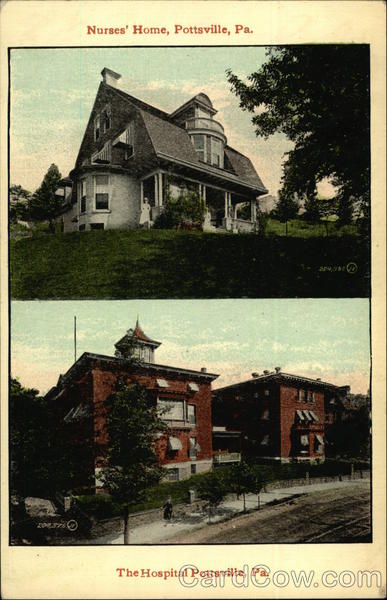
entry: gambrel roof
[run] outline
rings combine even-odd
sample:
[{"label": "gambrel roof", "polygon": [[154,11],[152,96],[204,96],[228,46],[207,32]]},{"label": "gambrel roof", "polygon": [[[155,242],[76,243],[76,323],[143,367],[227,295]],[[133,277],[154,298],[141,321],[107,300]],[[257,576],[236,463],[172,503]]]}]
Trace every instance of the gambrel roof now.
[{"label": "gambrel roof", "polygon": [[[149,146],[147,150],[147,156],[149,164],[153,161],[161,160],[179,163],[212,176],[237,184],[244,185],[260,195],[268,192],[249,158],[227,145],[225,147],[225,169],[200,161],[186,129],[175,122],[169,114],[122,91],[105,83],[101,82],[77,160],[78,167],[84,155],[87,155],[86,148],[91,138],[90,132],[96,111],[96,107],[107,99],[111,103],[113,113],[115,108],[115,100],[121,118],[123,131],[129,119],[128,115],[125,123],[125,116],[135,111],[143,123],[147,133]],[[203,93],[194,97],[191,101],[198,97],[207,101],[212,106],[210,99]],[[118,134],[117,128],[113,129],[112,136]]]}]

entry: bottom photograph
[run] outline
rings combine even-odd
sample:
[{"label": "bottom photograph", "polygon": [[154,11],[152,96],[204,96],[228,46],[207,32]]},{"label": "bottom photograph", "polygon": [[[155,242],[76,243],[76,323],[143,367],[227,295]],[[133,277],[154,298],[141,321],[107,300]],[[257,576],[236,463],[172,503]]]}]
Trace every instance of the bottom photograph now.
[{"label": "bottom photograph", "polygon": [[237,300],[168,300],[11,302],[11,357],[9,419],[9,508],[11,545],[96,545],[372,543],[371,478],[370,324],[368,299],[245,299]]}]

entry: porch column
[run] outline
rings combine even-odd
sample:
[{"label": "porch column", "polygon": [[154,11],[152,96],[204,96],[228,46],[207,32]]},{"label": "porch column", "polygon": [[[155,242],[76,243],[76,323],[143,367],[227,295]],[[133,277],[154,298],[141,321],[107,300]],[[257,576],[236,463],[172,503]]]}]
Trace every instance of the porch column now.
[{"label": "porch column", "polygon": [[159,200],[158,189],[159,191],[158,182],[158,174],[155,174],[154,177],[154,190],[155,202],[155,206],[158,206]]},{"label": "porch column", "polygon": [[251,200],[250,204],[251,208],[251,220],[252,222],[256,222],[257,215],[256,214],[256,202],[255,200]]},{"label": "porch column", "polygon": [[201,199],[202,200],[205,207],[206,207],[206,186],[203,184],[199,184],[199,195]]},{"label": "porch column", "polygon": [[142,210],[144,202],[144,192],[143,181],[140,181],[140,210]]},{"label": "porch column", "polygon": [[225,192],[225,216],[226,218],[229,217],[229,207],[231,202],[230,193],[231,192]]},{"label": "porch column", "polygon": [[163,174],[164,173],[160,172],[157,174],[158,182],[158,205],[161,206],[163,205]]}]

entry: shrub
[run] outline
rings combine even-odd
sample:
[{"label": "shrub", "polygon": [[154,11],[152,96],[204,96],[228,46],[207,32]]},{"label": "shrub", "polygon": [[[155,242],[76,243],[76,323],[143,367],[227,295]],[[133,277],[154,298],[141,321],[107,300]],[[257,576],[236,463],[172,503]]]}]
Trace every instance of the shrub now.
[{"label": "shrub", "polygon": [[194,191],[189,192],[185,190],[178,198],[174,198],[167,189],[165,196],[163,212],[157,217],[154,224],[154,228],[159,229],[172,229],[180,227],[186,224],[195,224],[198,228],[202,226],[204,220],[205,208],[204,204],[198,193]]}]

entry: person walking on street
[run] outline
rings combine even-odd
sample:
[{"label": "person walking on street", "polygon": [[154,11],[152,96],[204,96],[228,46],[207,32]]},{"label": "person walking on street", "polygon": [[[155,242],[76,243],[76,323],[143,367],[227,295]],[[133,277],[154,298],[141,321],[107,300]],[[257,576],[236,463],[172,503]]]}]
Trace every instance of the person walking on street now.
[{"label": "person walking on street", "polygon": [[172,504],[171,497],[169,496],[166,501],[163,507],[164,511],[164,519],[170,521],[172,516],[172,511],[173,509]]}]

